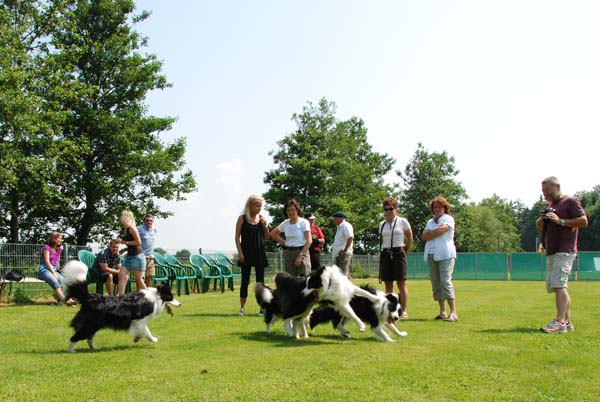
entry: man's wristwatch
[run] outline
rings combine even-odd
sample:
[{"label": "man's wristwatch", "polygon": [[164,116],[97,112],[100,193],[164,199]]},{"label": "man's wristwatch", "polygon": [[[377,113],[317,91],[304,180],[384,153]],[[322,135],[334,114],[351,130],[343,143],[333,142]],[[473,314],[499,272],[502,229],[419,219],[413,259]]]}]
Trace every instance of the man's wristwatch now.
[{"label": "man's wristwatch", "polygon": [[560,226],[565,226],[565,221],[564,219],[560,219],[559,222]]}]

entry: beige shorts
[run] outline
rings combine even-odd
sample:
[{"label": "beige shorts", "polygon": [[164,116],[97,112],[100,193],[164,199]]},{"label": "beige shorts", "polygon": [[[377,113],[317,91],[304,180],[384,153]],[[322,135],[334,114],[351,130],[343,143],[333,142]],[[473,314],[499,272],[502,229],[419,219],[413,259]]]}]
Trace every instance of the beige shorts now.
[{"label": "beige shorts", "polygon": [[146,257],[146,269],[145,271],[146,275],[153,276],[155,276],[155,264],[154,257]]},{"label": "beige shorts", "polygon": [[554,289],[561,288],[568,288],[568,280],[572,267],[574,261],[576,257],[576,253],[555,253],[555,254],[546,256],[546,265],[547,269],[546,286],[548,293],[552,293]]}]

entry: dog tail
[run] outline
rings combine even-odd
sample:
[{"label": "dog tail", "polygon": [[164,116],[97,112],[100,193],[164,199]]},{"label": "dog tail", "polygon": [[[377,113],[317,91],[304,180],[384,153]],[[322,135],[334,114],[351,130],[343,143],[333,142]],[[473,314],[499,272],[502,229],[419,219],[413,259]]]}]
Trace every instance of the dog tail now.
[{"label": "dog tail", "polygon": [[255,286],[255,295],[257,303],[261,306],[265,304],[270,304],[273,298],[273,294],[271,289],[267,286],[260,282],[258,282]]},{"label": "dog tail", "polygon": [[335,329],[342,318],[338,311],[333,308],[329,306],[320,306],[312,311],[310,318],[310,328],[313,329],[318,325],[331,321]]},{"label": "dog tail", "polygon": [[70,260],[65,266],[63,270],[64,281],[62,286],[66,299],[72,298],[77,300],[81,303],[88,298],[89,295],[87,287],[87,277],[88,267],[83,263],[76,260]]}]

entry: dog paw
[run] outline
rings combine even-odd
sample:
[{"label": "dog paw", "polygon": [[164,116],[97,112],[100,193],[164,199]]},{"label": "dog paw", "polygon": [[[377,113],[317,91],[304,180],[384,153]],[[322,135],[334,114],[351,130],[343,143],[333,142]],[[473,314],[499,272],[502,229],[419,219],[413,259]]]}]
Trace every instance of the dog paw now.
[{"label": "dog paw", "polygon": [[156,343],[158,342],[158,338],[153,336],[152,335],[149,339],[152,343]]},{"label": "dog paw", "polygon": [[358,328],[360,332],[365,332],[366,328],[366,326],[362,325],[363,326],[359,326],[359,328]]},{"label": "dog paw", "polygon": [[409,334],[405,331],[400,331],[398,335],[402,337],[405,337]]}]

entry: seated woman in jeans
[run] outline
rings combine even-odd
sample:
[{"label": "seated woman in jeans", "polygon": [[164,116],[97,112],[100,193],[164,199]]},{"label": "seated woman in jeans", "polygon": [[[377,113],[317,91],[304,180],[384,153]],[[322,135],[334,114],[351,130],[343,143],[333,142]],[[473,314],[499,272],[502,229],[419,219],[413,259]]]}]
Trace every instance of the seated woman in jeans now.
[{"label": "seated woman in jeans", "polygon": [[63,281],[63,277],[58,268],[62,251],[63,237],[61,233],[53,231],[49,235],[47,243],[43,247],[40,259],[38,274],[39,279],[43,280],[49,284],[54,290],[59,301],[64,302],[69,306],[74,305],[75,301],[71,299],[65,301],[65,298],[61,288]]}]

